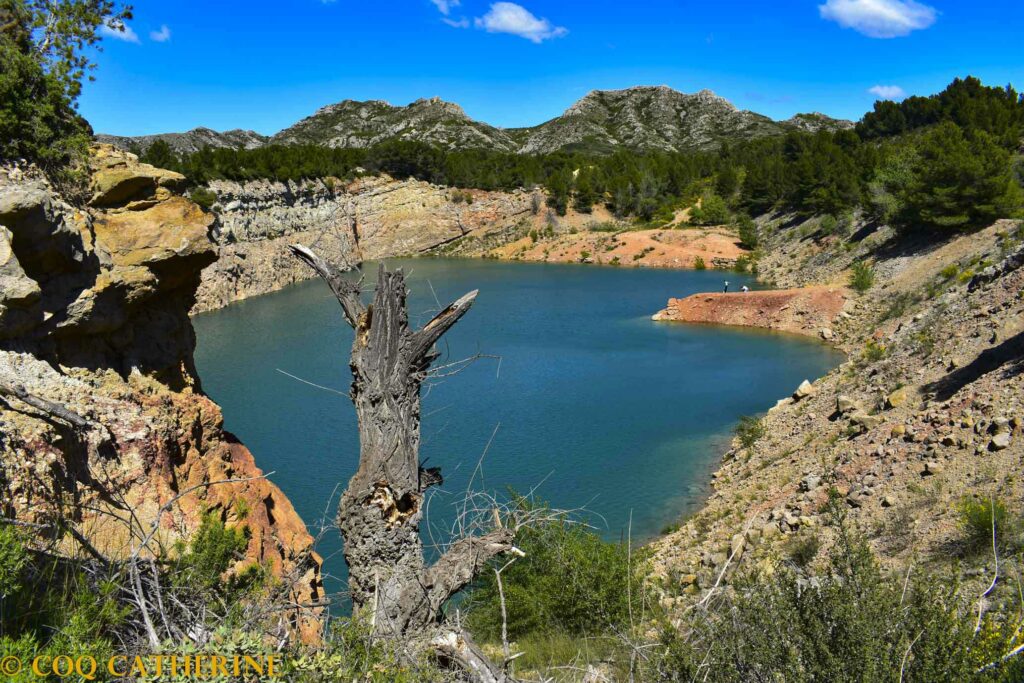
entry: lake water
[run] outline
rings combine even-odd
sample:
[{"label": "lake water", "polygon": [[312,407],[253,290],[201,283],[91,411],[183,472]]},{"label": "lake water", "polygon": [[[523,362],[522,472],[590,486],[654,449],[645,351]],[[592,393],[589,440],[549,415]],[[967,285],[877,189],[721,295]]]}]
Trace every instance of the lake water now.
[{"label": "lake water", "polygon": [[[620,538],[631,528],[634,540],[651,536],[699,503],[739,416],[763,412],[804,380],[817,378],[842,361],[841,355],[820,343],[793,336],[720,327],[651,322],[650,317],[671,298],[721,289],[724,278],[736,289],[754,279],[733,273],[517,263],[476,260],[419,259],[390,261],[408,273],[412,319],[424,323],[440,306],[475,288],[481,292],[472,310],[446,336],[441,363],[478,354],[499,357],[480,359],[457,375],[430,384],[424,399],[421,456],[445,473],[444,491],[432,497],[428,511],[436,539],[453,519],[454,506],[486,448],[477,488],[531,490],[558,508],[587,508],[605,536]],[[354,411],[347,397],[305,384],[279,371],[347,393],[351,377],[347,364],[352,333],[342,319],[339,306],[322,281],[314,280],[196,317],[197,363],[205,391],[222,406],[227,426],[254,452],[257,462],[286,493],[308,525],[335,514],[331,495],[354,473],[359,452]],[[344,573],[335,534],[324,540],[325,569],[337,577]],[[369,285],[377,267],[367,265]]]}]

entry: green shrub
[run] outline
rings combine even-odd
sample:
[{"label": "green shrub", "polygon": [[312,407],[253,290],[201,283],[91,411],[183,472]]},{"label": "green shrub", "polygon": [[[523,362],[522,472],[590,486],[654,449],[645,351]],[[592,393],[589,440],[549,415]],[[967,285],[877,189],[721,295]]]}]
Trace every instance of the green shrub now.
[{"label": "green shrub", "polygon": [[1024,201],[1024,195],[1011,169],[1011,154],[993,136],[982,130],[965,131],[951,121],[944,121],[923,134],[917,143],[908,178],[904,184],[894,189],[903,207],[895,222],[903,229],[927,229],[943,231],[980,228],[989,225],[997,219],[1016,217]]},{"label": "green shrub", "polygon": [[[715,683],[745,683],[749,681],[783,681],[787,683],[897,681],[908,683],[957,683],[969,681],[1019,682],[1024,671],[1020,657],[998,664],[1014,645],[1013,625],[1003,626],[997,616],[983,616],[977,635],[975,631],[976,612],[960,609],[962,602],[956,582],[926,576],[922,570],[884,574],[865,541],[842,528],[821,574],[808,578],[805,571],[782,567],[771,574],[751,573],[734,580],[731,591],[722,593],[717,607],[692,611],[683,629],[665,627],[662,637],[662,657],[654,656],[638,680],[685,681],[702,680],[708,671]],[[981,674],[977,670],[993,662],[997,665]]]},{"label": "green shrub", "polygon": [[940,275],[943,279],[948,280],[954,278],[960,271],[960,267],[956,264],[950,264],[945,267],[940,271]]},{"label": "green shrub", "polygon": [[791,561],[799,568],[806,568],[814,560],[818,553],[821,545],[820,538],[813,531],[809,531],[793,537],[787,544],[787,553]]},{"label": "green shrub", "polygon": [[741,214],[738,219],[736,226],[741,245],[746,249],[750,250],[754,250],[758,248],[760,243],[758,228],[753,219],[748,214]]},{"label": "green shrub", "polygon": [[875,270],[871,265],[863,261],[857,261],[852,265],[850,280],[850,286],[858,292],[863,293],[867,291],[874,285],[875,277]]},{"label": "green shrub", "polygon": [[583,250],[580,255],[580,259],[581,261],[585,261],[591,257],[591,253],[587,250]]},{"label": "green shrub", "polygon": [[25,550],[23,534],[15,527],[10,525],[0,524],[0,596],[16,595],[22,587],[23,574],[28,563],[28,555]]},{"label": "green shrub", "polygon": [[218,200],[217,194],[205,187],[200,186],[193,189],[189,195],[190,199],[208,212]]},{"label": "green shrub", "polygon": [[834,234],[837,230],[839,223],[838,219],[833,215],[825,215],[820,222],[820,230],[823,235],[828,236]]},{"label": "green shrub", "polygon": [[883,345],[873,340],[869,340],[865,345],[863,356],[868,362],[876,362],[885,358],[888,353],[888,349]]},{"label": "green shrub", "polygon": [[227,596],[236,597],[258,584],[261,579],[261,568],[255,564],[247,570],[232,575],[225,581],[224,574],[243,558],[251,533],[248,527],[228,528],[215,512],[204,514],[199,528],[192,536],[187,551],[180,555],[175,565],[173,576],[177,585],[211,593],[220,592]]},{"label": "green shrub", "polygon": [[[642,576],[646,553],[635,549],[631,555],[625,543],[607,542],[587,527],[563,517],[537,527],[523,530],[517,536],[516,545],[526,553],[501,573],[508,616],[508,637],[514,641],[531,634],[560,633],[575,636],[587,636],[605,633],[610,627],[628,624],[630,610],[640,614],[644,597]],[[486,570],[480,577],[467,598],[468,621],[473,633],[492,641],[500,639],[501,615],[497,581],[493,570]],[[520,501],[524,507],[532,507],[528,502]]]},{"label": "green shrub", "polygon": [[700,256],[696,256],[693,262],[693,266],[695,270],[706,270],[707,266],[704,259]]},{"label": "green shrub", "polygon": [[707,192],[703,197],[699,206],[695,206],[691,209],[690,218],[690,222],[699,225],[722,225],[728,223],[730,219],[730,214],[727,206],[724,200],[720,197],[712,192]]},{"label": "green shrub", "polygon": [[998,499],[974,499],[966,496],[958,505],[958,516],[966,547],[969,552],[992,552],[994,534],[997,548],[1014,547],[1018,542],[1019,522],[1009,511],[1005,503]]},{"label": "green shrub", "polygon": [[750,448],[759,440],[767,435],[767,428],[764,419],[748,416],[742,416],[734,430],[734,432],[742,447]]},{"label": "green shrub", "polygon": [[[322,646],[291,658],[287,663],[287,682],[292,683],[316,683],[325,682],[348,683],[438,683],[449,680],[431,661],[413,660],[395,644],[383,639],[373,637],[372,628],[357,617],[338,619],[332,621]],[[242,648],[241,652],[247,654],[257,650],[261,645],[257,639],[253,648]]]}]

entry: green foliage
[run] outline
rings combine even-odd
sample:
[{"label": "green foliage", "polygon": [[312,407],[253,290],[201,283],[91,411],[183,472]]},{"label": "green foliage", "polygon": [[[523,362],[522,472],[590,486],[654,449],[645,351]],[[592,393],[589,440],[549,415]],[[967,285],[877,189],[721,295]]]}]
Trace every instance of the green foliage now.
[{"label": "green foliage", "polygon": [[812,531],[798,535],[790,539],[787,545],[787,551],[790,559],[798,568],[806,568],[816,557],[819,551],[821,543],[819,537]]},{"label": "green foliage", "polygon": [[705,260],[700,256],[696,256],[693,262],[693,266],[695,270],[706,270],[707,266]]},{"label": "green foliage", "polygon": [[759,234],[757,225],[748,214],[742,214],[737,217],[736,226],[741,245],[746,249],[753,250],[758,248],[760,244]]},{"label": "green foliage", "polygon": [[870,362],[876,362],[885,358],[888,353],[888,349],[883,345],[873,340],[869,340],[865,345],[863,355],[866,360]]},{"label": "green foliage", "polygon": [[975,635],[975,615],[969,610],[961,610],[957,584],[914,572],[907,581],[904,575],[886,576],[882,571],[865,541],[840,527],[836,544],[828,556],[828,566],[810,581],[803,572],[783,566],[770,575],[752,574],[735,582],[735,591],[724,595],[716,610],[695,611],[685,630],[666,628],[663,637],[665,657],[656,661],[643,680],[685,681],[699,680],[710,670],[716,682],[783,681],[787,683],[897,681],[912,683],[958,683],[962,681],[1018,681],[1024,672],[1020,662],[1013,660],[979,674],[978,669],[1001,658],[1013,644],[1012,626],[1003,629],[994,617],[983,618],[981,632]]},{"label": "green foliage", "polygon": [[743,254],[736,258],[733,266],[733,270],[740,273],[752,272],[755,268],[755,262],[751,255]]},{"label": "green foliage", "polygon": [[1008,509],[1005,503],[998,499],[984,500],[964,497],[958,507],[958,516],[967,552],[991,552],[994,542],[998,548],[1013,548],[1019,541],[1019,521]]},{"label": "green foliage", "polygon": [[16,527],[9,525],[0,525],[0,599],[17,594],[22,587],[23,574],[28,562],[28,557],[25,551],[23,535]]},{"label": "green foliage", "polygon": [[[634,550],[631,554],[625,543],[605,541],[584,525],[563,517],[517,534],[516,545],[526,553],[501,573],[508,615],[508,637],[514,641],[529,634],[558,633],[581,637],[605,633],[611,627],[629,623],[630,609],[640,615],[644,598],[642,571],[645,564],[645,552]],[[494,572],[489,570],[482,574],[466,600],[471,631],[485,639],[500,640],[501,618],[498,584]]]},{"label": "green foliage", "polygon": [[[738,209],[742,244],[753,249],[759,240],[742,213],[757,214],[776,208],[808,215],[824,215],[822,234],[838,234],[849,229],[851,210],[862,206],[866,217],[906,228],[967,228],[990,223],[993,217],[1011,217],[1021,206],[1019,186],[1024,162],[1013,163],[1008,135],[1020,127],[1020,103],[1011,105],[1013,91],[985,88],[972,79],[957,81],[936,98],[944,115],[898,114],[918,123],[885,127],[869,115],[859,134],[852,131],[791,132],[784,136],[755,139],[723,148],[718,153],[620,150],[610,154],[566,150],[544,155],[524,155],[480,149],[444,150],[420,142],[396,140],[361,149],[331,149],[308,145],[286,146],[272,145],[255,149],[204,149],[178,158],[167,146],[152,145],[142,160],[186,174],[198,186],[214,178],[293,180],[331,176],[343,179],[366,173],[418,179],[459,188],[498,190],[546,187],[546,204],[555,214],[564,215],[571,206],[584,214],[601,202],[619,218],[633,217],[641,224],[667,224],[677,209],[703,197],[690,213],[693,224],[718,225],[730,222],[730,205]],[[903,104],[879,104],[885,117],[900,111]],[[536,191],[531,201],[534,213],[540,213],[543,195]],[[469,201],[469,194],[453,194],[453,201]]]},{"label": "green foliage", "polygon": [[828,214],[821,219],[820,224],[820,230],[822,234],[826,236],[835,234],[838,229],[839,221],[834,215]]},{"label": "green foliage", "polygon": [[727,206],[724,200],[716,194],[709,192],[703,196],[699,206],[694,206],[691,211],[690,218],[690,222],[699,225],[721,225],[729,222],[730,218],[730,214]]},{"label": "green foliage", "polygon": [[850,277],[850,286],[858,292],[863,293],[867,291],[874,285],[875,277],[875,270],[869,263],[862,261],[857,261],[852,265]]},{"label": "green foliage", "polygon": [[396,645],[372,636],[372,629],[358,618],[335,620],[328,632],[323,646],[299,655],[288,663],[287,682],[292,683],[318,683],[322,681],[344,683],[356,681],[363,683],[431,683],[445,680],[440,670],[426,661],[409,661],[405,653]]},{"label": "green foliage", "polygon": [[992,136],[981,130],[966,133],[949,120],[924,133],[916,146],[916,153],[911,157],[907,176],[901,185],[891,184],[891,190],[899,203],[895,223],[904,230],[917,229],[948,230],[977,228],[987,226],[999,218],[1014,217],[1024,205],[1022,190],[1011,172],[1009,151],[1000,146]]},{"label": "green foliage", "polygon": [[193,189],[189,194],[190,199],[205,210],[209,211],[218,200],[216,193],[205,187],[200,186]]},{"label": "green foliage", "polygon": [[65,2],[52,2],[48,0],[5,0],[0,6],[0,20],[4,24],[0,36],[0,159],[24,158],[38,163],[47,171],[58,173],[84,153],[91,131],[87,123],[75,111],[75,102],[81,91],[81,82],[94,65],[89,58],[100,39],[99,28],[104,25],[119,27],[132,16],[130,7],[119,9],[110,0],[69,0]]},{"label": "green foliage", "polygon": [[746,448],[750,448],[758,441],[762,438],[767,435],[767,427],[763,419],[751,416],[742,416],[734,429],[734,432],[742,447]]},{"label": "green foliage", "polygon": [[1024,131],[1024,99],[1010,86],[1002,88],[984,86],[979,79],[969,76],[964,79],[957,78],[941,93],[927,97],[910,97],[899,103],[888,101],[876,102],[873,112],[868,113],[857,127],[858,134],[866,140],[890,137],[945,122],[953,123],[965,130],[986,132],[1010,147],[1017,145]]},{"label": "green foliage", "polygon": [[248,527],[228,528],[216,513],[210,512],[203,516],[199,529],[193,534],[187,551],[178,558],[173,576],[178,585],[191,587],[207,592],[221,592],[227,596],[236,596],[258,584],[261,578],[259,567],[255,566],[246,571],[231,575],[225,583],[223,576],[241,559],[248,544],[250,533]]}]

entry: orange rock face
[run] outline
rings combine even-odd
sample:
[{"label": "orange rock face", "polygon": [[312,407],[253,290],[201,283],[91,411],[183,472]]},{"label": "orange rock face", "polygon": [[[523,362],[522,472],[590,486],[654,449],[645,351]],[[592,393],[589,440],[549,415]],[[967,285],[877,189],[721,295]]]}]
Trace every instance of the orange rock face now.
[{"label": "orange rock face", "polygon": [[695,323],[706,323],[764,328],[812,336],[829,337],[832,324],[843,310],[849,298],[848,290],[838,287],[808,287],[788,290],[696,294],[684,299],[670,299],[667,308],[654,315],[653,320]]},{"label": "orange rock face", "polygon": [[[292,605],[315,605],[321,601],[320,561],[313,549],[313,539],[286,496],[258,468],[252,453],[224,429],[220,408],[203,394],[192,362],[195,339],[188,315],[203,268],[217,257],[209,232],[214,218],[177,193],[181,177],[137,162],[134,156],[103,147],[94,151],[92,207],[72,207],[41,177],[0,170],[0,280],[8,284],[0,304],[0,382],[21,386],[32,396],[61,405],[97,425],[86,434],[71,430],[61,421],[13,398],[0,402],[0,503],[4,514],[47,525],[69,517],[94,548],[110,558],[169,549],[191,537],[206,514],[215,515],[230,527],[245,526],[250,534],[247,550],[234,569],[261,563],[279,581]],[[312,607],[287,614],[294,631],[307,641],[319,637],[318,608]],[[140,551],[140,542],[154,527],[153,543]]]}]

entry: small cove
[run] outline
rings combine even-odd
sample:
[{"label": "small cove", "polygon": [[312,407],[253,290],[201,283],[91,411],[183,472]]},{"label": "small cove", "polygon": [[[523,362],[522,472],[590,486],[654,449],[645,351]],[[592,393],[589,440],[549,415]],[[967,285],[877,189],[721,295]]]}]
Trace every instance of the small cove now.
[{"label": "small cove", "polygon": [[[602,534],[616,539],[631,531],[634,539],[648,538],[700,503],[738,417],[764,411],[806,378],[814,380],[842,361],[842,354],[815,341],[794,336],[731,328],[651,322],[650,318],[669,298],[720,289],[727,278],[733,287],[757,286],[753,278],[732,273],[504,262],[462,259],[389,260],[409,273],[411,318],[420,324],[442,305],[475,288],[481,291],[473,310],[446,336],[439,365],[478,354],[486,355],[455,375],[430,384],[424,395],[421,457],[445,473],[444,489],[432,497],[428,511],[434,539],[441,541],[454,516],[454,507],[486,450],[474,488],[527,491],[559,508],[586,508]],[[198,342],[196,358],[204,390],[223,407],[226,425],[254,452],[258,463],[286,493],[308,525],[334,514],[333,494],[345,485],[356,467],[358,448],[354,411],[346,396],[305,384],[281,372],[346,393],[351,376],[347,364],[351,335],[330,292],[321,281],[309,281],[194,318]],[[320,548],[329,574],[342,576],[344,569],[336,533],[327,535]],[[367,264],[367,286],[372,284],[376,265]]]}]

